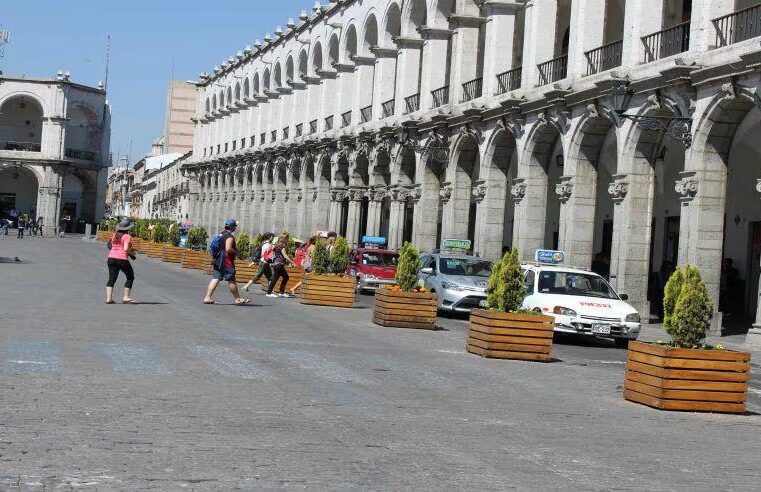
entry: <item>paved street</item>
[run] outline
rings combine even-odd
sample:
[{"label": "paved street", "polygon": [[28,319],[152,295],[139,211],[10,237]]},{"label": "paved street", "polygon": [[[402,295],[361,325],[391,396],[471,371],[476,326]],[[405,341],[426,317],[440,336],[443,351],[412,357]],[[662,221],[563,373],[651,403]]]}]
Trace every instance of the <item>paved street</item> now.
[{"label": "paved street", "polygon": [[270,299],[256,293],[252,307],[231,307],[228,292],[217,292],[218,307],[200,304],[208,276],[141,256],[136,263],[135,305],[103,305],[106,247],[72,237],[65,239],[0,240],[0,357],[0,489],[87,488],[228,489],[233,487],[415,489],[452,488],[489,489],[627,489],[758,490],[761,448],[761,358],[755,356],[749,413],[741,416],[660,412],[622,400],[625,352],[610,345],[557,340],[552,352],[557,362],[546,364],[481,359],[463,352],[467,320],[442,317],[439,332],[382,328],[371,324],[371,297],[363,297],[355,310],[302,306],[296,300]]}]

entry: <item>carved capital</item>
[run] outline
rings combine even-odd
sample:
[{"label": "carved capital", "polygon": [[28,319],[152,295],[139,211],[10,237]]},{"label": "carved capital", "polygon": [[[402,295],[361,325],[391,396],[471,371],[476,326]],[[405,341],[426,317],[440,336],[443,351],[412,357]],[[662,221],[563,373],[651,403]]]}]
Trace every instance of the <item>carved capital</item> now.
[{"label": "carved capital", "polygon": [[520,203],[524,199],[526,192],[527,186],[522,178],[518,178],[513,180],[513,184],[511,188],[511,193],[513,200],[516,205]]},{"label": "carved capital", "polygon": [[472,195],[474,196],[476,203],[480,203],[486,198],[487,187],[484,181],[478,181],[476,185],[472,189]]},{"label": "carved capital", "polygon": [[761,179],[758,179],[757,182],[756,187],[756,191],[760,193],[761,193]]},{"label": "carved capital", "polygon": [[443,203],[448,203],[451,198],[453,190],[453,187],[448,183],[444,183],[444,184],[440,190],[440,197]]},{"label": "carved capital", "polygon": [[680,201],[685,202],[693,201],[699,190],[699,182],[694,172],[680,172],[681,178],[675,182],[675,190],[679,195]]},{"label": "carved capital", "polygon": [[573,184],[571,181],[572,177],[560,177],[561,183],[556,184],[554,192],[558,195],[560,202],[564,204],[568,202],[572,195],[573,191]]},{"label": "carved capital", "polygon": [[614,204],[620,204],[625,198],[628,192],[629,182],[626,175],[622,174],[617,175],[613,175],[614,181],[610,183],[608,189],[608,193],[612,198]]}]

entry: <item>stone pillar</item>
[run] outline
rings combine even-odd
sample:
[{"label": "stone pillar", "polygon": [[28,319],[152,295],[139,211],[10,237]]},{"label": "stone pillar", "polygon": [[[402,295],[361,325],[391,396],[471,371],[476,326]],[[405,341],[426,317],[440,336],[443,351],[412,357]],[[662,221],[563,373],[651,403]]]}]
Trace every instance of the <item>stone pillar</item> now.
[{"label": "stone pillar", "polygon": [[271,200],[272,207],[271,216],[271,226],[272,230],[275,234],[279,234],[285,229],[285,215],[284,217],[285,196],[286,190],[276,182],[269,198],[267,199]]},{"label": "stone pillar", "polygon": [[[433,100],[431,92],[449,84],[450,73],[450,66],[449,46],[452,30],[427,27],[419,29],[425,41],[422,50],[420,92],[420,108],[425,111],[431,108]],[[454,102],[452,96],[456,94],[450,86],[449,103]]]},{"label": "stone pillar", "polygon": [[482,60],[479,60],[480,28],[485,19],[481,17],[463,16],[456,15],[449,18],[457,25],[452,42],[452,63],[450,79],[450,99],[455,105],[462,100],[462,84],[483,76]]},{"label": "stone pillar", "polygon": [[312,196],[311,198],[313,202],[312,213],[312,232],[329,230],[330,211],[332,211],[331,193],[329,189],[325,187],[312,189]]},{"label": "stone pillar", "polygon": [[[503,241],[505,216],[505,192],[503,180],[491,179],[488,186],[485,181],[478,181],[472,190],[476,201],[476,225],[474,251],[480,252],[485,258],[495,261],[501,258]],[[494,169],[490,172],[499,172]]]},{"label": "stone pillar", "polygon": [[525,4],[510,0],[488,0],[484,5],[486,15],[483,80],[483,94],[489,96],[494,94],[497,88],[497,75],[513,68],[513,49],[516,14]]},{"label": "stone pillar", "polygon": [[375,67],[375,79],[373,89],[373,115],[374,119],[379,119],[383,118],[382,106],[384,102],[395,99],[396,89],[397,50],[389,48],[374,48],[373,51],[377,59],[377,63]]},{"label": "stone pillar", "polygon": [[[553,1],[526,2],[525,9],[525,29],[522,78],[522,85],[524,89],[536,86],[539,79],[536,65],[553,59],[554,51],[554,27],[556,16],[557,4]],[[548,22],[551,22],[551,26],[547,26]],[[523,254],[523,248],[520,253]]]},{"label": "stone pillar", "polygon": [[546,219],[547,180],[543,170],[538,166],[527,166],[530,170],[530,174],[514,179],[511,193],[515,203],[515,236],[513,242],[518,249],[523,260],[533,260],[535,250],[544,248],[544,242]]},{"label": "stone pillar", "polygon": [[405,97],[420,93],[420,74],[421,52],[424,40],[420,39],[399,37],[394,40],[399,49],[397,68],[397,86],[395,108],[395,115],[401,115],[406,113],[405,104]]},{"label": "stone pillar", "polygon": [[391,192],[390,215],[389,233],[388,244],[389,249],[398,249],[402,246],[404,214],[404,208],[405,204],[403,199],[400,199],[399,190],[394,190]]},{"label": "stone pillar", "polygon": [[[362,123],[362,119],[361,110],[368,106],[373,107],[373,94],[375,79],[376,61],[374,57],[362,57],[358,56],[354,58],[356,69],[354,76],[355,81],[354,88],[355,91],[354,104],[352,108],[353,118],[352,125],[358,125]],[[371,120],[379,117],[380,113],[373,113]]]},{"label": "stone pillar", "polygon": [[622,68],[630,68],[638,65],[644,62],[645,58],[645,47],[641,39],[643,37],[661,30],[662,27],[663,7],[653,8],[652,2],[648,0],[641,0],[631,1],[626,1],[624,19],[624,34],[622,52]]},{"label": "stone pillar", "polygon": [[[588,170],[583,173],[578,173],[570,159],[568,165],[571,176],[562,176],[554,191],[559,196],[560,202],[559,240],[559,249],[566,253],[566,263],[577,267],[590,268],[594,254],[595,209],[596,205],[596,180],[594,174]],[[576,161],[576,165],[586,165],[588,164]]]},{"label": "stone pillar", "polygon": [[[750,329],[746,337],[746,344],[756,347],[761,347],[761,277],[757,279],[758,285],[758,297],[756,301],[757,304],[755,321],[753,325]],[[757,179],[756,190],[761,194],[761,179]]]},{"label": "stone pillar", "polygon": [[341,202],[346,198],[344,190],[332,190],[331,195],[329,213],[328,228],[332,231],[337,231],[340,229],[341,213]]},{"label": "stone pillar", "polygon": [[709,335],[716,336],[721,335],[722,315],[718,310],[723,241],[726,183],[726,169],[709,169],[701,158],[704,155],[691,148],[687,155],[686,170],[681,173],[681,179],[677,181],[675,188],[682,202],[679,245],[679,265],[688,264],[698,266],[714,305],[714,316]]},{"label": "stone pillar", "polygon": [[364,195],[364,190],[354,189],[349,191],[348,214],[347,229],[346,236],[351,247],[355,247],[359,245],[359,231],[361,220],[361,213],[362,199]]},{"label": "stone pillar", "polygon": [[634,307],[645,321],[649,319],[650,307],[647,297],[648,283],[650,272],[649,260],[652,232],[651,223],[654,192],[654,173],[642,171],[613,175],[614,181],[609,184],[608,191],[614,201],[613,240],[611,248],[610,283],[619,293],[629,295],[628,303]]},{"label": "stone pillar", "polygon": [[[413,222],[413,242],[416,248],[425,251],[433,250],[439,246],[436,241],[437,236],[439,205],[439,199],[444,202],[448,201],[451,195],[451,190],[442,190],[436,180],[432,179],[419,179],[415,181],[421,183],[418,189],[418,198],[415,203]],[[424,169],[417,175],[420,176],[428,170]]]},{"label": "stone pillar", "polygon": [[367,222],[367,235],[376,236],[380,234],[380,224],[382,208],[382,201],[383,197],[381,192],[375,190],[369,193],[368,213]]},{"label": "stone pillar", "polygon": [[43,118],[40,150],[42,156],[52,160],[60,160],[64,159],[65,151],[66,125],[67,119],[63,116],[52,116]]}]

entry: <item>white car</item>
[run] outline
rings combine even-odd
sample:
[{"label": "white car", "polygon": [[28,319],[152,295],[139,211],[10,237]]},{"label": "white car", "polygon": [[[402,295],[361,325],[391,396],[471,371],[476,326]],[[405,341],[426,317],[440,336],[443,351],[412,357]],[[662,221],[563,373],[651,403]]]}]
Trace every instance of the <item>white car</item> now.
[{"label": "white car", "polygon": [[526,296],[523,303],[523,308],[555,317],[555,332],[610,338],[620,347],[626,347],[629,340],[636,340],[640,332],[641,324],[640,316],[632,306],[625,302],[626,296],[619,296],[603,277],[590,271],[576,268],[536,263],[528,263],[520,265],[526,279]]}]

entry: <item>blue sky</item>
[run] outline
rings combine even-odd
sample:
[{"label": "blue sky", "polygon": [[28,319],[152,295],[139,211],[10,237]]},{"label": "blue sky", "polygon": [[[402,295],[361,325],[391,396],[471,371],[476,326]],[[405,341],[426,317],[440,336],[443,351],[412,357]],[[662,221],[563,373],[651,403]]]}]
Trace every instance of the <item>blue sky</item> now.
[{"label": "blue sky", "polygon": [[53,77],[59,68],[71,72],[73,81],[94,86],[104,77],[106,37],[111,34],[111,59],[108,86],[108,98],[112,108],[112,152],[126,154],[128,138],[133,140],[132,163],[149,151],[151,142],[161,134],[164,125],[167,85],[174,65],[174,79],[195,79],[201,71],[211,71],[212,67],[281,24],[284,29],[288,16],[296,19],[303,8],[311,13],[312,0],[60,0],[0,0],[0,25],[12,31],[12,37],[0,65],[5,74],[35,77]]}]

